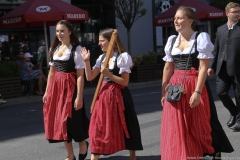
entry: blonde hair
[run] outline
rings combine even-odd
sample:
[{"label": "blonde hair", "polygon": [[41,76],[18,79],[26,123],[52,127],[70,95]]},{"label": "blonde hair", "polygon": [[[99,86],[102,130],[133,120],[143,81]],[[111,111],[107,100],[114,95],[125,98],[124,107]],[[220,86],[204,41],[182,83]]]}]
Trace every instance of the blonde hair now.
[{"label": "blonde hair", "polygon": [[194,11],[191,7],[180,6],[177,10],[176,12],[179,11],[183,11],[184,13],[188,18],[188,19],[192,19],[193,21],[192,26],[191,26],[194,31],[195,29],[195,27],[199,20],[198,19]]},{"label": "blonde hair", "polygon": [[240,7],[240,5],[237,3],[231,2],[227,4],[225,8],[225,11],[228,12],[229,12],[231,8]]}]

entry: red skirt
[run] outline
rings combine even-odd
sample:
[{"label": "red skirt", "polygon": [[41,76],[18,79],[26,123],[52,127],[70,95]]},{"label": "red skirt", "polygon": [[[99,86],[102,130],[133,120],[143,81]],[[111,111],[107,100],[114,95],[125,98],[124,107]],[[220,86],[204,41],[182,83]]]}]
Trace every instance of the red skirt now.
[{"label": "red skirt", "polygon": [[124,113],[124,105],[122,96],[121,91],[121,86],[117,84],[113,83],[107,83],[103,81],[97,98],[94,107],[91,117],[89,129],[90,148],[92,153],[97,154],[111,154],[125,149],[124,133],[128,139],[130,137],[128,131],[126,124]]},{"label": "red skirt", "polygon": [[73,96],[76,83],[76,74],[74,73],[56,72],[52,77],[50,83],[48,87],[47,96],[47,101],[44,105],[43,107],[44,119],[44,123],[45,135],[46,139],[55,140],[66,140],[68,139],[67,132],[67,119],[68,117],[72,118],[72,98]]},{"label": "red skirt", "polygon": [[[160,140],[161,156],[161,160],[177,160],[200,159],[205,154],[213,154],[214,150],[212,146],[211,128],[210,121],[210,106],[209,99],[206,87],[203,87],[200,102],[200,104],[194,108],[190,108],[189,102],[190,98],[194,91],[196,86],[198,74],[197,70],[192,68],[191,70],[187,71],[184,86],[188,93],[182,95],[181,101],[176,102],[172,102],[164,101],[162,116],[161,131]],[[185,70],[175,70],[173,75],[170,80],[169,84],[181,84]]]}]

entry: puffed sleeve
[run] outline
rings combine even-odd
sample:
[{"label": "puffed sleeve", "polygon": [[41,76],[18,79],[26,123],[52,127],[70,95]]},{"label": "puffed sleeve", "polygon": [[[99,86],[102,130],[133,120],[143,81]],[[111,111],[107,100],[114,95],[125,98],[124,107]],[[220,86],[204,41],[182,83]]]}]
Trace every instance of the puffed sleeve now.
[{"label": "puffed sleeve", "polygon": [[80,69],[84,68],[84,63],[83,58],[81,54],[81,48],[82,50],[81,46],[77,46],[75,53],[74,59],[75,65],[75,69]]},{"label": "puffed sleeve", "polygon": [[117,59],[117,64],[118,68],[120,68],[119,74],[123,73],[124,72],[131,73],[130,67],[132,66],[132,59],[130,55],[126,52],[125,52],[121,54],[120,54],[118,58]]},{"label": "puffed sleeve", "polygon": [[202,32],[198,35],[197,40],[197,49],[199,53],[198,57],[196,58],[203,59],[208,59],[213,58],[212,52],[214,48],[214,46],[211,41],[209,36],[206,32]]},{"label": "puffed sleeve", "polygon": [[[96,63],[93,67],[93,69],[96,68],[101,69],[101,62],[102,56],[105,54],[101,54],[96,61]],[[104,61],[104,60],[103,59],[103,61]]]},{"label": "puffed sleeve", "polygon": [[169,37],[166,45],[165,46],[164,50],[166,55],[163,57],[163,60],[167,62],[173,62],[173,59],[171,53],[171,47],[173,38],[177,36],[175,35],[173,35]]}]

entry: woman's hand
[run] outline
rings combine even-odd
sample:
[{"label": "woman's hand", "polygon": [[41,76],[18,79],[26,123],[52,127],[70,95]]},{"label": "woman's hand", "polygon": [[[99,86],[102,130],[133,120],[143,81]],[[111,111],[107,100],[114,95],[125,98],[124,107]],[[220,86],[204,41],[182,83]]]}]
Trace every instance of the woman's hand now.
[{"label": "woman's hand", "polygon": [[89,60],[90,58],[90,51],[88,50],[84,47],[81,49],[81,54],[84,60]]},{"label": "woman's hand", "polygon": [[194,92],[190,98],[189,104],[191,108],[193,108],[199,105],[200,101],[200,96],[202,95],[198,94],[200,93]]},{"label": "woman's hand", "polygon": [[75,111],[76,110],[78,110],[82,108],[83,106],[83,97],[76,97],[74,104]]},{"label": "woman's hand", "polygon": [[161,100],[161,105],[163,106],[165,98],[166,97],[162,97]]},{"label": "woman's hand", "polygon": [[42,99],[43,103],[46,103],[47,101],[47,93],[46,91]]},{"label": "woman's hand", "polygon": [[109,71],[108,64],[107,67],[104,67],[102,64],[101,69],[101,71],[100,72],[105,76],[109,78],[109,74],[111,74]]}]

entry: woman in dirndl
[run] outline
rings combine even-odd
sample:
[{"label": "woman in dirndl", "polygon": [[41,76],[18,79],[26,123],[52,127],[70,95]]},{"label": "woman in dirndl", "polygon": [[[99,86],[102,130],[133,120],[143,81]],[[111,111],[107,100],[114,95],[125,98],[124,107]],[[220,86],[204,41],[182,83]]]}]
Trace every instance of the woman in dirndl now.
[{"label": "woman in dirndl", "polygon": [[[215,159],[221,159],[221,152],[233,152],[233,149],[218,119],[215,105],[211,93],[210,88],[206,80],[208,65],[213,56],[211,53],[214,47],[208,34],[204,32],[199,33],[194,31],[194,27],[198,21],[193,8],[181,6],[177,11],[174,18],[174,23],[176,31],[179,33],[178,36],[173,35],[169,37],[165,49],[166,56],[162,59],[166,61],[163,72],[162,87],[162,95],[161,102],[163,107],[161,128],[160,143],[161,160],[177,160],[200,159],[204,159],[205,156],[211,156]],[[180,100],[176,102],[170,102],[166,100],[168,86],[171,85],[181,84],[184,77],[185,69],[189,53],[190,55],[189,62],[186,71],[186,76],[184,80],[183,88],[187,93],[183,92]]]},{"label": "woman in dirndl", "polygon": [[50,49],[50,63],[49,61],[50,68],[46,90],[46,91],[43,97],[44,107],[43,106],[45,136],[47,140],[51,143],[64,142],[68,155],[65,160],[76,160],[73,150],[72,141],[73,140],[79,144],[79,153],[78,160],[83,160],[87,157],[88,143],[86,140],[88,137],[89,120],[86,115],[83,97],[84,75],[84,66],[83,59],[80,53],[82,48],[78,39],[74,33],[71,23],[65,20],[62,20],[57,23],[56,28],[56,35]]},{"label": "woman in dirndl", "polygon": [[118,51],[117,45],[115,45],[113,51],[110,55],[110,59],[108,65],[110,67],[103,67],[102,64],[105,60],[105,54],[108,48],[111,37],[115,29],[108,28],[100,31],[99,36],[99,44],[104,54],[100,55],[92,69],[91,69],[89,60],[90,56],[90,52],[83,48],[82,53],[83,58],[85,63],[85,72],[88,81],[92,80],[96,77],[101,73],[104,75],[104,79],[102,83],[92,112],[89,129],[90,148],[92,153],[91,160],[98,160],[100,155],[107,155],[112,154],[125,149],[130,151],[130,160],[137,160],[135,150],[143,150],[141,140],[140,128],[134,107],[132,97],[130,92],[127,87],[129,80],[129,73],[131,73],[130,67],[132,66],[132,61],[131,57],[125,50],[123,44],[118,35],[116,40],[119,45],[120,51]]}]

